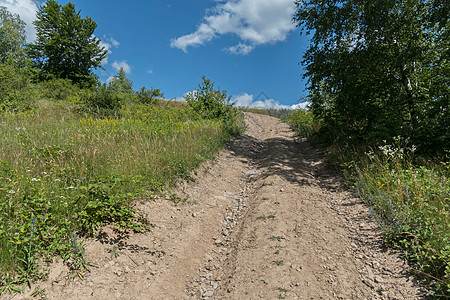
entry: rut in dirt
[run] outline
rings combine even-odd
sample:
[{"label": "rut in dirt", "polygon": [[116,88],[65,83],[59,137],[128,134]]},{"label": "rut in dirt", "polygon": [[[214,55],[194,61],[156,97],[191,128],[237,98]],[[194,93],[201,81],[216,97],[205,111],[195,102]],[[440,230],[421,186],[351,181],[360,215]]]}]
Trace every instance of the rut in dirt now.
[{"label": "rut in dirt", "polygon": [[[48,299],[358,299],[422,299],[425,293],[409,276],[400,255],[382,246],[382,237],[375,223],[370,220],[367,209],[358,198],[342,187],[332,169],[323,162],[322,155],[305,140],[297,137],[287,125],[272,117],[245,113],[247,128],[245,134],[231,141],[213,163],[209,163],[191,181],[180,184],[175,193],[181,197],[190,195],[189,201],[177,205],[166,199],[151,201],[143,198],[137,206],[152,223],[152,230],[143,234],[134,234],[125,239],[117,239],[112,232],[106,232],[102,240],[87,240],[85,255],[99,266],[82,278],[67,281],[67,271],[61,262],[53,263],[47,281],[39,283],[39,288],[45,289]],[[18,296],[13,299],[30,299],[31,292]],[[104,250],[116,247],[118,255],[114,256]]]},{"label": "rut in dirt", "polygon": [[274,119],[259,115],[247,114],[245,119],[248,126],[247,132],[238,145],[229,147],[233,155],[248,162],[249,167],[245,196],[245,209],[228,245],[231,250],[223,264],[223,269],[218,272],[224,279],[219,290],[207,293],[208,288],[200,288],[199,294],[202,298],[233,299],[415,299],[423,295],[422,291],[410,281],[401,261],[396,255],[390,255],[389,250],[383,247],[382,239],[376,225],[369,219],[366,209],[359,199],[343,189],[336,176],[324,162],[321,155],[306,141],[295,136],[289,128]]}]

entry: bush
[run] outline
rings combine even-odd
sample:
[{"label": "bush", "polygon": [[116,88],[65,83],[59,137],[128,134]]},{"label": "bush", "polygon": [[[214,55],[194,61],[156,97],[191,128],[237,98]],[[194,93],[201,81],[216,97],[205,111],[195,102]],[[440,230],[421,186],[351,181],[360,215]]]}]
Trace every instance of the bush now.
[{"label": "bush", "polygon": [[203,83],[199,85],[199,89],[195,91],[188,94],[184,97],[186,101],[202,118],[207,119],[234,120],[236,116],[236,111],[232,107],[233,104],[230,103],[231,96],[228,97],[226,91],[214,90],[214,83],[209,79],[204,76],[202,76]]},{"label": "bush", "polygon": [[83,101],[87,109],[91,112],[98,113],[96,114],[102,115],[115,114],[120,110],[121,106],[121,98],[119,94],[107,89],[105,85],[103,85],[97,88],[96,88],[91,92],[83,96]]},{"label": "bush", "polygon": [[73,85],[71,80],[69,79],[52,78],[47,81],[43,82],[43,93],[46,98],[57,100],[65,100],[71,97],[75,94],[80,90],[77,85]]},{"label": "bush", "polygon": [[285,116],[283,119],[285,121],[290,125],[293,130],[305,137],[310,137],[320,129],[320,122],[315,119],[313,114],[309,111],[299,109],[299,110],[293,112]]},{"label": "bush", "polygon": [[21,111],[30,109],[32,107],[32,103],[27,99],[28,86],[30,82],[30,79],[26,71],[27,70],[17,68],[12,65],[0,64],[0,111]]},{"label": "bush", "polygon": [[138,101],[141,103],[146,104],[153,104],[157,103],[159,99],[157,98],[163,98],[164,94],[158,89],[153,89],[149,90],[144,87],[142,87],[142,89],[136,93]]}]

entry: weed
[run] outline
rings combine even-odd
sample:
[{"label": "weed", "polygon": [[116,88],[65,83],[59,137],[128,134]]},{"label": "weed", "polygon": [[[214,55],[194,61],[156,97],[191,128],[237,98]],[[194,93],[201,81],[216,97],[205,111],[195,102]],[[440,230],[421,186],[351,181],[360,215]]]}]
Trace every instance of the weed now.
[{"label": "weed", "polygon": [[87,260],[85,253],[85,249],[81,241],[79,241],[78,236],[74,233],[71,238],[72,250],[69,256],[66,260],[68,266],[70,271],[69,278],[80,277],[78,278],[83,279],[83,274],[86,272],[91,272],[91,267],[95,267],[98,265],[94,263]]},{"label": "weed", "polygon": [[283,266],[284,264],[285,263],[281,260],[276,260],[278,261],[272,261],[272,264],[274,264],[278,266]]},{"label": "weed", "polygon": [[118,258],[121,253],[122,253],[117,246],[114,245],[112,248],[106,248],[105,250],[109,253],[110,253],[111,258]]},{"label": "weed", "polygon": [[31,294],[31,295],[33,298],[38,297],[40,297],[40,299],[44,300],[48,299],[46,292],[44,288],[37,287]]},{"label": "weed", "polygon": [[281,293],[278,295],[278,299],[286,299],[286,295],[288,292],[288,290],[281,287],[277,288],[277,290]]},{"label": "weed", "polygon": [[275,219],[275,215],[271,215],[267,216],[262,215],[262,216],[257,217],[257,220],[261,220],[265,221],[266,219],[270,220],[274,220]]},{"label": "weed", "polygon": [[282,236],[273,236],[269,238],[269,239],[273,241],[278,240],[276,241],[280,242],[284,239],[286,239]]}]

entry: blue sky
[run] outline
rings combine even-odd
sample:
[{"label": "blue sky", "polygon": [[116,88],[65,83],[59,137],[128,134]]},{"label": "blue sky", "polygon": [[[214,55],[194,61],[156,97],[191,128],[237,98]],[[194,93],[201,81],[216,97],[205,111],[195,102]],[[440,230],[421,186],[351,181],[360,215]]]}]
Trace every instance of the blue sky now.
[{"label": "blue sky", "polygon": [[[96,71],[103,82],[117,73],[119,67],[124,67],[128,78],[132,80],[135,89],[155,87],[161,89],[167,98],[181,98],[183,94],[195,90],[203,74],[212,80],[222,89],[227,91],[239,105],[267,107],[290,107],[298,103],[300,97],[306,95],[305,82],[302,78],[303,69],[299,64],[303,53],[308,45],[308,39],[300,34],[291,20],[295,9],[294,0],[160,0],[123,2],[116,0],[103,1],[81,0],[72,0],[83,17],[88,16],[94,19],[98,25],[95,34],[110,51],[103,70]],[[35,34],[31,25],[36,9],[41,2],[30,0],[0,0],[0,5],[5,6],[12,12],[20,14],[23,20],[28,23],[27,30],[29,40],[33,40]],[[59,0],[64,5],[69,1]]]}]

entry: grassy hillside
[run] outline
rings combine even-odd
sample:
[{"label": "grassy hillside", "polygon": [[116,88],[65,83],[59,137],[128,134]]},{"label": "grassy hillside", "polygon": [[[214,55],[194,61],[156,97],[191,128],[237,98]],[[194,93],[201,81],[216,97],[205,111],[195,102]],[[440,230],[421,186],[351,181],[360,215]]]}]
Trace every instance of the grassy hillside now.
[{"label": "grassy hillside", "polygon": [[[122,233],[146,230],[148,221],[141,218],[133,204],[134,199],[152,199],[154,195],[170,192],[170,186],[180,178],[188,178],[201,162],[213,157],[216,153],[233,134],[239,133],[242,128],[237,113],[231,120],[205,119],[200,113],[183,103],[154,99],[140,99],[139,95],[110,92],[104,87],[82,90],[65,80],[57,80],[34,83],[25,74],[13,73],[16,77],[4,77],[2,83],[7,92],[1,101],[2,107],[0,115],[0,237],[0,293],[17,291],[18,286],[45,276],[37,262],[48,257],[60,256],[76,274],[88,269],[89,265],[83,249],[83,237],[95,235],[106,223]],[[186,200],[173,198],[175,202]]]}]

